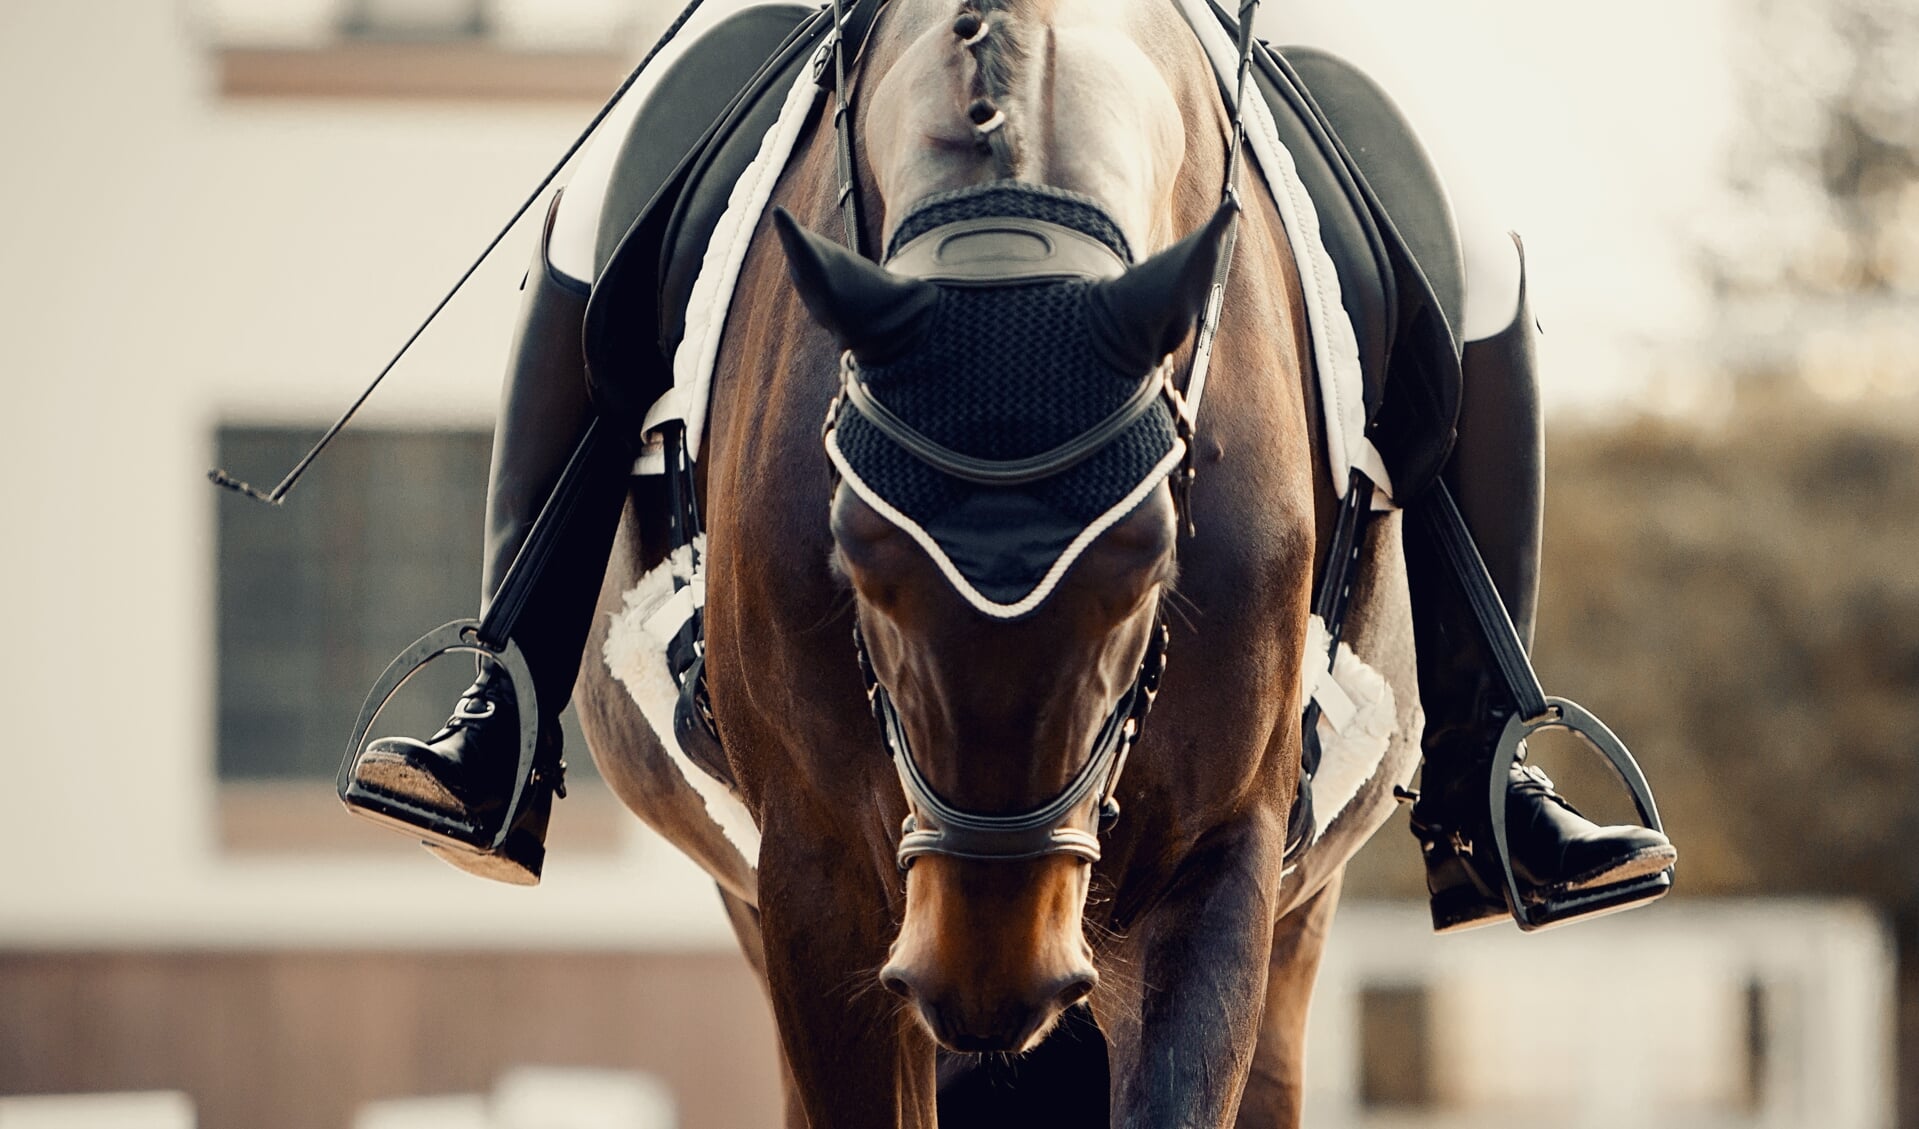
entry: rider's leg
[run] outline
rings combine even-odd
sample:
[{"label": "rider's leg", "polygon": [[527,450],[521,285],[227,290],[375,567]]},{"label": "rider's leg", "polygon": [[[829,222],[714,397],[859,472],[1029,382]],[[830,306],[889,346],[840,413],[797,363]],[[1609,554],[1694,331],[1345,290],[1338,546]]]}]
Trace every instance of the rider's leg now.
[{"label": "rider's leg", "polygon": [[[1543,491],[1542,438],[1532,315],[1524,300],[1523,264],[1501,218],[1509,211],[1496,200],[1497,186],[1469,174],[1483,163],[1484,148],[1475,148],[1470,123],[1497,118],[1467,112],[1405,37],[1386,35],[1361,5],[1267,0],[1262,27],[1279,42],[1313,45],[1349,59],[1387,87],[1420,129],[1421,142],[1445,177],[1466,264],[1464,381],[1456,447],[1445,475],[1520,634],[1530,644],[1536,598]],[[1491,759],[1511,705],[1497,686],[1496,667],[1446,561],[1415,532],[1419,523],[1408,522],[1406,544],[1419,656],[1421,694],[1427,717],[1423,794],[1413,821],[1425,854],[1435,927],[1445,932],[1507,917],[1503,872],[1491,839],[1487,797]],[[1604,889],[1661,870],[1674,856],[1665,837],[1635,827],[1599,828],[1573,813],[1537,770],[1520,769],[1508,779],[1508,822],[1516,873],[1528,891],[1547,894]]]},{"label": "rider's leg", "polygon": [[[544,237],[539,255],[528,273],[517,332],[509,356],[494,444],[487,503],[482,603],[489,605],[590,421],[581,333],[588,286],[551,266]],[[517,884],[537,883],[543,862],[545,829],[558,774],[559,744],[557,715],[571,695],[627,484],[618,444],[595,444],[601,465],[588,468],[584,490],[511,633],[529,665],[540,706],[540,769],[534,794],[498,854],[486,854],[434,839],[426,843],[440,857],[475,874]],[[519,749],[518,705],[502,669],[484,661],[479,676],[442,730],[429,739],[387,738],[371,742],[356,761],[355,778],[362,787],[429,814],[417,825],[430,835],[438,821],[497,827],[516,779]]]},{"label": "rider's leg", "polygon": [[[1427,712],[1421,797],[1413,812],[1413,828],[1423,847],[1435,930],[1446,932],[1495,922],[1508,916],[1503,873],[1492,844],[1486,807],[1487,779],[1496,743],[1512,708],[1462,591],[1434,545],[1409,531],[1407,542],[1422,700]],[[1530,648],[1537,597],[1543,492],[1543,436],[1536,372],[1535,325],[1515,244],[1511,243],[1514,287],[1507,324],[1463,348],[1464,381],[1456,447],[1444,474],[1523,642]],[[1537,768],[1517,766],[1508,781],[1509,850],[1524,894],[1548,897],[1603,889],[1654,874],[1670,866],[1676,855],[1664,835],[1638,826],[1600,827],[1578,815]]]},{"label": "rider's leg", "polygon": [[[541,252],[528,275],[519,328],[508,365],[488,496],[483,602],[490,602],[593,417],[587,400],[582,337],[589,285],[644,205],[759,66],[816,10],[803,3],[707,6],[632,85],[584,153],[543,234]],[[539,879],[547,819],[558,778],[559,738],[555,717],[571,696],[629,480],[630,457],[618,443],[596,439],[578,497],[516,620],[511,636],[527,661],[539,701],[539,751],[529,799],[497,854],[468,849],[475,827],[498,831],[517,780],[519,708],[501,670],[485,667],[444,729],[424,741],[401,738],[371,742],[356,758],[352,779],[377,802],[362,805],[368,814],[422,833],[430,849],[462,869],[503,881],[530,884]]]}]

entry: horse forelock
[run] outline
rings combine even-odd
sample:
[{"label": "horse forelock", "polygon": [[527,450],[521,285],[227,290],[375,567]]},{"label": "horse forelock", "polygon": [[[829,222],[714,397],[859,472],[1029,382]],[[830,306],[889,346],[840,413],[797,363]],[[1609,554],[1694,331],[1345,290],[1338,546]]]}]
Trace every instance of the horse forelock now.
[{"label": "horse forelock", "polygon": [[1031,27],[1018,17],[1019,0],[962,0],[952,28],[959,46],[971,62],[972,76],[968,100],[963,111],[993,158],[1001,177],[1017,177],[1021,161],[1018,143],[1024,130],[1023,114],[1015,83],[1030,63]]},{"label": "horse forelock", "polygon": [[865,143],[883,207],[883,230],[888,237],[906,211],[927,195],[992,180],[1012,178],[1078,191],[1103,203],[1142,252],[1166,245],[1205,218],[1177,189],[1189,174],[1187,139],[1220,135],[1222,118],[1213,79],[1201,51],[1172,6],[1147,0],[908,0],[891,8],[872,73],[863,116]]}]

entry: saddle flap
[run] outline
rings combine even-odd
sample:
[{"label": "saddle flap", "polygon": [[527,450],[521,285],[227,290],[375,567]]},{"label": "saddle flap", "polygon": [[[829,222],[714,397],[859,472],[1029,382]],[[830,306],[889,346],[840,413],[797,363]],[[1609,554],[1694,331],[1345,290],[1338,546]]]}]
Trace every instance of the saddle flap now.
[{"label": "saddle flap", "polygon": [[[1310,199],[1321,244],[1331,265],[1356,347],[1367,440],[1379,451],[1395,500],[1404,503],[1419,495],[1435,479],[1452,447],[1459,400],[1458,324],[1463,303],[1463,258],[1441,182],[1406,120],[1380,88],[1355,67],[1321,51],[1296,47],[1278,51],[1256,40],[1251,77],[1268,111],[1285,159]],[[1237,24],[1216,0],[1204,2],[1227,35],[1237,35]]]}]

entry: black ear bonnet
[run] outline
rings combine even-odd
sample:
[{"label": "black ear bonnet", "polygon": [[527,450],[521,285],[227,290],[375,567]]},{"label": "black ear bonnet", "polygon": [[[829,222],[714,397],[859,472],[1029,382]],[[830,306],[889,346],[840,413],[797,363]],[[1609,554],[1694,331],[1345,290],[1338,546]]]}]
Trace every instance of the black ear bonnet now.
[{"label": "black ear bonnet", "polygon": [[[1116,223],[1092,200],[1051,187],[1006,181],[931,196],[917,204],[891,237],[885,271],[802,232],[783,214],[778,218],[796,283],[812,312],[846,347],[845,372],[890,414],[928,439],[963,455],[994,460],[1029,458],[1068,444],[1138,399],[1143,380],[1187,333],[1202,297],[1167,294],[1167,272],[1149,276],[1158,259],[1134,271],[1132,250]],[[1105,446],[1064,470],[1018,485],[985,485],[937,469],[888,436],[843,395],[824,442],[847,486],[918,540],[962,595],[987,614],[1010,619],[1037,608],[1087,543],[1139,505],[1185,454],[1168,397],[1159,396]],[[1135,292],[1155,289],[1151,311],[1128,307]],[[1005,217],[1040,223],[995,227]]]}]

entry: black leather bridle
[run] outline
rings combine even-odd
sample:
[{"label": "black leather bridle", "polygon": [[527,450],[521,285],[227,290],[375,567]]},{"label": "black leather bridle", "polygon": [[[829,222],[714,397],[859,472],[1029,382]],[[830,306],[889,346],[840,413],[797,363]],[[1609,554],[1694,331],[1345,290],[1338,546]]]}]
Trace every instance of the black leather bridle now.
[{"label": "black leather bridle", "polygon": [[[896,858],[902,870],[926,854],[974,860],[1012,861],[1065,853],[1092,864],[1101,857],[1099,836],[1118,818],[1117,784],[1161,684],[1171,634],[1162,612],[1156,612],[1152,634],[1132,685],[1113,706],[1095,737],[1090,757],[1058,795],[1026,811],[1004,814],[969,811],[940,798],[914,760],[905,728],[892,697],[878,677],[856,620],[853,634],[859,665],[871,707],[899,777],[909,808]],[[1193,416],[1182,391],[1202,387],[1217,331],[1237,227],[1237,208],[1216,265],[1210,297],[1198,319],[1196,344],[1185,382],[1175,382],[1167,365],[1157,366],[1119,409],[1078,436],[1041,455],[1012,460],[983,459],[957,452],[928,438],[885,408],[862,382],[850,352],[842,356],[842,387],[828,411],[826,431],[848,404],[908,453],[938,470],[972,482],[994,485],[1029,483],[1058,474],[1104,448],[1163,397],[1167,399],[1186,455],[1170,479],[1176,507],[1189,532],[1192,527],[1190,489],[1195,476]],[[832,42],[840,204],[849,248],[861,248],[846,36],[837,34]],[[1245,132],[1241,109],[1248,95],[1253,18],[1259,0],[1244,0],[1240,9],[1238,78],[1223,197],[1235,205]],[[1006,269],[946,281],[963,285],[1000,285],[1035,280],[1010,264]],[[847,26],[844,0],[832,0],[836,28]],[[937,228],[913,242],[922,246],[936,241]],[[1036,221],[997,220],[1018,227],[1036,226]],[[1075,273],[1104,272],[1097,264]]]},{"label": "black leather bridle", "polygon": [[[909,807],[896,857],[902,871],[921,855],[936,854],[965,859],[1012,861],[1062,853],[1095,863],[1101,856],[1099,836],[1117,820],[1120,810],[1116,792],[1123,769],[1161,685],[1170,631],[1158,614],[1132,686],[1120,697],[1098,731],[1091,756],[1060,793],[1044,803],[1020,813],[994,814],[966,810],[941,799],[912,757],[905,727],[891,696],[876,676],[857,621],[853,635],[866,694],[900,779]],[[1095,796],[1098,802],[1086,817],[1075,818]]]}]

